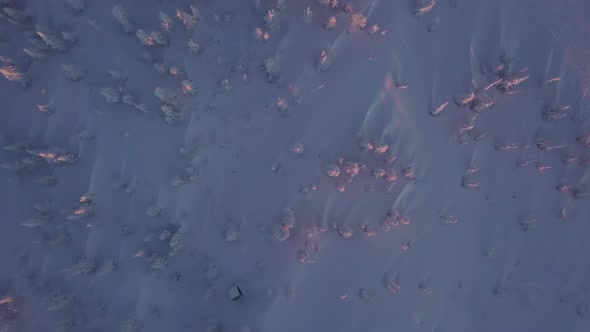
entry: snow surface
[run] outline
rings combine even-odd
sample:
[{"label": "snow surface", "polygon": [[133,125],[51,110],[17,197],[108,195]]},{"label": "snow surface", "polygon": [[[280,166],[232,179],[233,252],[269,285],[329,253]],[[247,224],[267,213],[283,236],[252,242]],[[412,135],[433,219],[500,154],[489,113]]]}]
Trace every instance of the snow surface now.
[{"label": "snow surface", "polygon": [[[590,6],[586,0],[353,0],[349,1],[285,0],[124,0],[0,0],[0,146],[0,331],[438,331],[587,331],[590,324],[590,79]],[[226,292],[237,284],[244,296],[234,303]]]}]

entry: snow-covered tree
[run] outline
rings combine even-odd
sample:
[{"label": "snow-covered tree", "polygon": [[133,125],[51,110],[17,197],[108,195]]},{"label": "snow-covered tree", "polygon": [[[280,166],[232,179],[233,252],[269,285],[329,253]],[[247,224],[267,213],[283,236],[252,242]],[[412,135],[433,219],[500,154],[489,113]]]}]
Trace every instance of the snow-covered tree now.
[{"label": "snow-covered tree", "polygon": [[154,63],[154,68],[160,75],[161,76],[165,76],[168,74],[168,70],[166,66],[164,64],[160,63]]},{"label": "snow-covered tree", "polygon": [[67,230],[63,230],[55,237],[49,241],[49,245],[54,248],[57,247],[65,245],[69,243],[71,243],[72,239],[71,233]]},{"label": "snow-covered tree", "polygon": [[265,78],[267,82],[273,82],[277,79],[278,75],[278,66],[274,58],[268,58],[264,63]]},{"label": "snow-covered tree", "polygon": [[32,47],[33,48],[27,48],[23,49],[24,53],[34,59],[42,61],[46,60],[48,56],[48,54],[44,51],[40,49]]},{"label": "snow-covered tree", "polygon": [[119,262],[115,260],[111,259],[104,261],[98,271],[97,275],[100,276],[108,274],[113,272],[119,269]]},{"label": "snow-covered tree", "polygon": [[96,134],[93,130],[89,129],[85,129],[81,131],[78,134],[73,137],[74,140],[80,142],[87,142],[91,141],[95,138]]},{"label": "snow-covered tree", "polygon": [[189,80],[183,80],[181,83],[182,88],[182,92],[185,94],[187,94],[191,95],[196,93],[197,92],[197,88],[195,87],[193,82]]},{"label": "snow-covered tree", "polygon": [[169,41],[168,40],[168,39],[162,32],[158,31],[152,31],[150,34],[153,41],[159,45],[163,46],[167,46]]},{"label": "snow-covered tree", "polygon": [[253,34],[256,41],[257,40],[259,42],[266,42],[269,38],[269,34],[261,29],[262,28],[256,28]]},{"label": "snow-covered tree", "polygon": [[348,14],[352,14],[353,12],[353,7],[351,2],[348,2],[343,8],[344,12]]},{"label": "snow-covered tree", "polygon": [[374,24],[376,25],[374,25],[369,29],[368,34],[371,35],[376,34],[379,30],[380,29],[378,25]]},{"label": "snow-covered tree", "polygon": [[97,264],[96,260],[87,258],[88,257],[80,257],[74,265],[67,269],[65,271],[69,272],[74,275],[83,274],[91,274],[95,272],[97,268]]},{"label": "snow-covered tree", "polygon": [[286,12],[287,10],[287,6],[285,0],[276,0],[275,4],[275,8],[280,12]]},{"label": "snow-covered tree", "polygon": [[76,81],[81,79],[85,77],[86,73],[86,71],[84,67],[80,65],[71,63],[67,63],[62,65],[62,71],[67,78],[71,80]]},{"label": "snow-covered tree", "polygon": [[122,322],[119,330],[122,332],[138,332],[142,330],[144,326],[144,323],[139,318],[135,317],[130,317]]},{"label": "snow-covered tree", "polygon": [[330,3],[330,0],[317,0],[317,2],[320,6],[324,7],[328,7]]},{"label": "snow-covered tree", "polygon": [[196,54],[200,53],[200,46],[196,41],[196,40],[191,38],[191,39],[188,40],[187,45],[189,49],[189,53],[192,55],[198,55]]},{"label": "snow-covered tree", "polygon": [[136,25],[130,16],[127,10],[120,4],[115,4],[112,9],[112,12],[117,21],[121,26],[123,30],[126,34],[131,34],[135,33],[137,29]]},{"label": "snow-covered tree", "polygon": [[227,79],[224,79],[220,80],[219,85],[221,90],[224,92],[228,93],[232,91],[233,87],[230,80],[226,78]]},{"label": "snow-covered tree", "polygon": [[40,215],[38,216],[34,216],[27,219],[20,223],[20,225],[30,228],[35,228],[40,227],[46,225],[50,220],[51,222],[51,217],[48,215]]},{"label": "snow-covered tree", "polygon": [[147,106],[145,104],[141,103],[134,103],[133,106],[135,109],[143,113],[147,113],[148,111]]},{"label": "snow-covered tree", "polygon": [[136,32],[136,35],[140,41],[141,45],[148,46],[153,46],[155,43],[150,33],[142,29],[138,29]]},{"label": "snow-covered tree", "polygon": [[49,175],[47,176],[43,176],[36,181],[37,184],[47,187],[51,187],[55,186],[58,182],[57,178],[53,176]]},{"label": "snow-covered tree", "polygon": [[278,16],[276,12],[275,11],[271,9],[266,14],[264,18],[264,20],[266,24],[266,28],[270,31],[274,31],[279,30],[279,25],[280,21]]},{"label": "snow-covered tree", "polygon": [[67,2],[73,10],[74,12],[79,13],[83,12],[87,7],[85,1],[86,0],[65,0],[66,4]]},{"label": "snow-covered tree", "polygon": [[351,15],[351,28],[347,31],[351,32],[349,31],[356,29],[361,29],[361,30],[365,28],[367,24],[367,18],[359,12]]},{"label": "snow-covered tree", "polygon": [[304,11],[303,18],[302,18],[305,23],[312,23],[313,13],[310,7],[309,6],[304,9]]},{"label": "snow-covered tree", "polygon": [[117,70],[111,69],[109,69],[108,72],[111,77],[115,80],[120,83],[123,83],[127,81],[128,79],[128,77],[124,74]]},{"label": "snow-covered tree", "polygon": [[428,2],[420,1],[418,2],[420,2],[417,6],[414,12],[414,13],[416,17],[420,17],[427,13],[431,11],[436,4],[436,0],[429,0]]},{"label": "snow-covered tree", "polygon": [[278,111],[284,114],[288,111],[288,104],[285,98],[278,98],[276,102],[275,103],[276,106]]},{"label": "snow-covered tree", "polygon": [[147,63],[148,64],[153,65],[156,61],[156,60],[154,56],[150,51],[146,49],[142,49],[139,54],[141,59]]},{"label": "snow-covered tree", "polygon": [[171,125],[176,123],[180,118],[180,114],[179,110],[171,105],[165,104],[161,106],[161,110],[164,114],[164,116],[166,123],[171,124]]},{"label": "snow-covered tree", "polygon": [[336,25],[337,21],[335,16],[331,16],[324,22],[323,27],[327,30],[332,30]]},{"label": "snow-covered tree", "polygon": [[326,171],[326,175],[329,177],[334,178],[339,176],[341,171],[340,172],[340,168],[335,164],[331,164],[327,166]]},{"label": "snow-covered tree", "polygon": [[33,47],[42,51],[49,51],[50,48],[47,45],[38,35],[35,31],[34,34],[30,36],[27,40]]},{"label": "snow-covered tree", "polygon": [[159,87],[156,87],[154,94],[163,104],[166,104],[171,105],[175,107],[179,106],[179,99],[177,95],[173,92],[167,89]]},{"label": "snow-covered tree", "polygon": [[49,48],[62,52],[67,52],[69,49],[67,42],[57,33],[47,28],[39,27],[37,33],[37,34]]},{"label": "snow-covered tree", "polygon": [[61,34],[63,40],[70,44],[75,44],[78,40],[78,39],[77,35],[71,32],[62,31]]},{"label": "snow-covered tree", "polygon": [[15,66],[6,66],[4,67],[0,67],[0,74],[1,74],[9,81],[17,82],[22,87],[28,87],[30,83],[30,79],[27,75],[23,73]]},{"label": "snow-covered tree", "polygon": [[185,183],[186,175],[180,172],[173,172],[173,173],[169,181],[171,186],[175,187],[179,187],[183,185]]},{"label": "snow-covered tree", "polygon": [[159,18],[161,27],[164,31],[169,32],[173,30],[173,23],[172,18],[170,18],[167,14],[163,12],[159,12],[158,18]]},{"label": "snow-covered tree", "polygon": [[121,94],[116,90],[111,87],[106,87],[102,89],[101,88],[101,93],[109,104],[115,104],[120,102],[121,100]]},{"label": "snow-covered tree", "polygon": [[181,21],[187,30],[193,30],[199,20],[199,12],[197,8],[193,5],[191,5],[190,8],[190,13],[185,12],[179,9],[177,11],[176,15]]},{"label": "snow-covered tree", "polygon": [[155,204],[150,204],[146,209],[146,215],[150,216],[151,217],[156,217],[161,215],[162,213],[162,209]]},{"label": "snow-covered tree", "polygon": [[322,51],[322,52],[318,61],[316,67],[320,72],[324,72],[328,70],[331,64],[331,62],[326,51]]},{"label": "snow-covered tree", "polygon": [[60,311],[68,308],[75,303],[75,299],[65,293],[59,292],[52,292],[47,300],[44,304],[47,306],[47,311]]},{"label": "snow-covered tree", "polygon": [[159,271],[163,270],[168,264],[168,257],[162,254],[156,252],[152,252],[147,257],[147,261],[150,263],[150,267],[152,270]]},{"label": "snow-covered tree", "polygon": [[159,234],[158,238],[162,241],[166,241],[172,236],[172,232],[168,229],[165,229]]},{"label": "snow-covered tree", "polygon": [[221,25],[222,23],[222,21],[219,15],[218,14],[214,14],[213,17],[213,22],[217,25]]},{"label": "snow-covered tree", "polygon": [[169,68],[170,75],[174,77],[175,79],[180,80],[184,77],[184,73],[180,68],[173,66]]},{"label": "snow-covered tree", "polygon": [[296,142],[295,142],[291,145],[290,150],[294,155],[298,156],[303,154],[305,149],[303,143],[302,143],[298,141]]},{"label": "snow-covered tree", "polygon": [[242,223],[237,222],[231,225],[226,229],[224,233],[224,237],[226,242],[231,243],[235,242],[238,240],[243,227]]},{"label": "snow-covered tree", "polygon": [[73,220],[84,219],[96,215],[96,210],[95,203],[92,195],[85,195],[80,198],[78,205],[74,210],[72,214],[67,217],[68,220]]},{"label": "snow-covered tree", "polygon": [[134,103],[134,98],[132,94],[130,93],[125,93],[122,97],[122,102],[127,105],[133,105]]},{"label": "snow-covered tree", "polygon": [[172,235],[169,244],[173,251],[173,253],[177,252],[183,249],[185,245],[185,236],[184,232],[180,229],[179,229]]},{"label": "snow-covered tree", "polygon": [[12,7],[4,7],[3,10],[4,14],[7,16],[9,21],[14,24],[19,24],[27,22],[30,19],[28,15],[27,15],[22,11]]}]

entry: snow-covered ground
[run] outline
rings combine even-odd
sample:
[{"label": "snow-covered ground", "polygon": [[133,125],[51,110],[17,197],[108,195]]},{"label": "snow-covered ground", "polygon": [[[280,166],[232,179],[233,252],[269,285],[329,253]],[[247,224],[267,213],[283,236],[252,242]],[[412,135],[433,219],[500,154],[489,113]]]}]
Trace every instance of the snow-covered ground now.
[{"label": "snow-covered ground", "polygon": [[[540,331],[586,331],[590,325],[590,108],[590,4],[583,0],[334,0],[0,0],[0,198],[0,331],[352,331]],[[227,291],[238,285],[244,296],[232,302]]]}]

